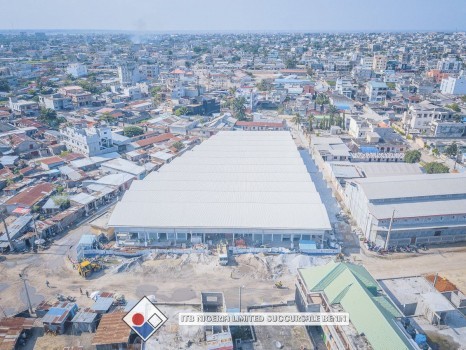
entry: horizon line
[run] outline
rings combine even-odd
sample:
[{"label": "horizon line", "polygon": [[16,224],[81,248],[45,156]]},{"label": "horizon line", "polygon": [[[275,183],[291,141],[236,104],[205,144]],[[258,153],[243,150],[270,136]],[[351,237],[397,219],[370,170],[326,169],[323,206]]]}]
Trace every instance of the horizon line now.
[{"label": "horizon line", "polygon": [[265,33],[300,33],[302,34],[313,33],[311,34],[320,33],[324,34],[329,33],[425,33],[432,32],[439,33],[446,32],[450,33],[461,32],[465,32],[466,29],[390,29],[346,29],[324,30],[318,30],[298,29],[294,30],[284,29],[258,29],[254,30],[250,29],[224,29],[220,30],[214,29],[201,29],[193,30],[189,29],[181,30],[145,30],[123,29],[103,29],[81,28],[72,28],[68,29],[60,28],[22,28],[14,29],[0,28],[0,32],[48,31],[49,32],[65,32],[70,31],[79,32],[105,32],[122,33],[145,34],[184,34],[188,33],[193,34],[203,34],[207,33],[212,34],[230,34],[240,33],[244,34]]}]

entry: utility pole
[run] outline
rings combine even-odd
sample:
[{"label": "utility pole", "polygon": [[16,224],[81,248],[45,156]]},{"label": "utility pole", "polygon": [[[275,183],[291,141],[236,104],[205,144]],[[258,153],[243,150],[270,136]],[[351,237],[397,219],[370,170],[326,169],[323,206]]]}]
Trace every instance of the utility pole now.
[{"label": "utility pole", "polygon": [[239,310],[240,314],[242,310],[242,288],[246,287],[243,285],[239,287]]},{"label": "utility pole", "polygon": [[[0,305],[0,309],[2,312],[5,318],[8,317],[3,307]],[[1,297],[0,299],[1,301]]]},{"label": "utility pole", "polygon": [[393,222],[394,221],[395,209],[394,209],[392,213],[391,219],[390,221],[389,228],[387,233],[387,237],[385,243],[384,249],[386,250],[388,249],[388,245],[391,233]]},{"label": "utility pole", "polygon": [[26,278],[21,274],[19,274],[19,276],[21,279],[23,281],[25,290],[28,303],[28,305],[30,316],[33,313],[32,306],[28,290],[26,282]]},{"label": "utility pole", "polygon": [[241,299],[242,295],[241,296],[242,292],[242,286],[240,286],[239,289],[239,311],[241,314],[241,307],[242,307],[241,303]]},{"label": "utility pole", "polygon": [[14,251],[15,249],[14,245],[9,233],[8,227],[5,221],[5,218],[2,212],[1,218],[2,216],[2,221],[4,225],[5,230],[7,237],[9,243],[10,251]]}]

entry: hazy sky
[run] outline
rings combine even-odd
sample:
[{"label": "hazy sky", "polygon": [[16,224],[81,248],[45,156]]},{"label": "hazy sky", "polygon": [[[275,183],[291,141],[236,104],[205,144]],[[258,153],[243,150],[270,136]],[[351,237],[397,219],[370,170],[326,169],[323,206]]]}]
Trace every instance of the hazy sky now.
[{"label": "hazy sky", "polygon": [[466,30],[466,0],[390,0],[386,1],[368,0],[0,0],[1,15],[0,22],[0,29],[107,29],[145,31],[270,31],[351,31],[462,30]]}]

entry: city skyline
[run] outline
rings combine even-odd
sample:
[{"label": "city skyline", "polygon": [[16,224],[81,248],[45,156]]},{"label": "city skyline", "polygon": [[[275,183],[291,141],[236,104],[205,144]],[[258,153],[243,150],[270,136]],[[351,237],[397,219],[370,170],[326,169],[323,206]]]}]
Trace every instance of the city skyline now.
[{"label": "city skyline", "polygon": [[[311,1],[295,0],[285,6],[277,1],[253,1],[240,0],[233,3],[225,3],[221,5],[212,0],[200,0],[195,3],[176,0],[169,3],[158,1],[141,0],[134,2],[123,0],[103,0],[94,3],[89,0],[62,2],[51,0],[38,3],[31,0],[26,0],[16,3],[4,0],[0,0],[0,6],[6,9],[10,16],[0,24],[0,30],[91,30],[143,32],[321,32],[364,32],[439,31],[465,31],[464,19],[466,15],[466,7],[462,0],[447,0],[448,6],[438,6],[438,2],[414,0],[409,2],[394,0],[389,8],[375,4],[368,0],[361,0],[356,3],[339,0],[334,1],[331,6],[321,1]],[[128,12],[128,6],[135,6],[135,11]]]}]

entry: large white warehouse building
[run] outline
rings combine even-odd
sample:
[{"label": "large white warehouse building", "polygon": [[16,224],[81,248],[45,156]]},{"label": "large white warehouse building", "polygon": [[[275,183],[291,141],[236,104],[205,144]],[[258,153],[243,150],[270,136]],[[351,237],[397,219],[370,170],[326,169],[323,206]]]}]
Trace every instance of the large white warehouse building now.
[{"label": "large white warehouse building", "polygon": [[143,181],[134,181],[113,212],[108,225],[115,228],[118,245],[152,246],[214,240],[222,238],[231,241],[236,238],[242,238],[251,243],[268,242],[287,245],[302,239],[322,240],[325,232],[331,229],[327,212],[289,132],[273,131],[269,132],[233,131],[222,131],[155,172],[151,173]]}]

